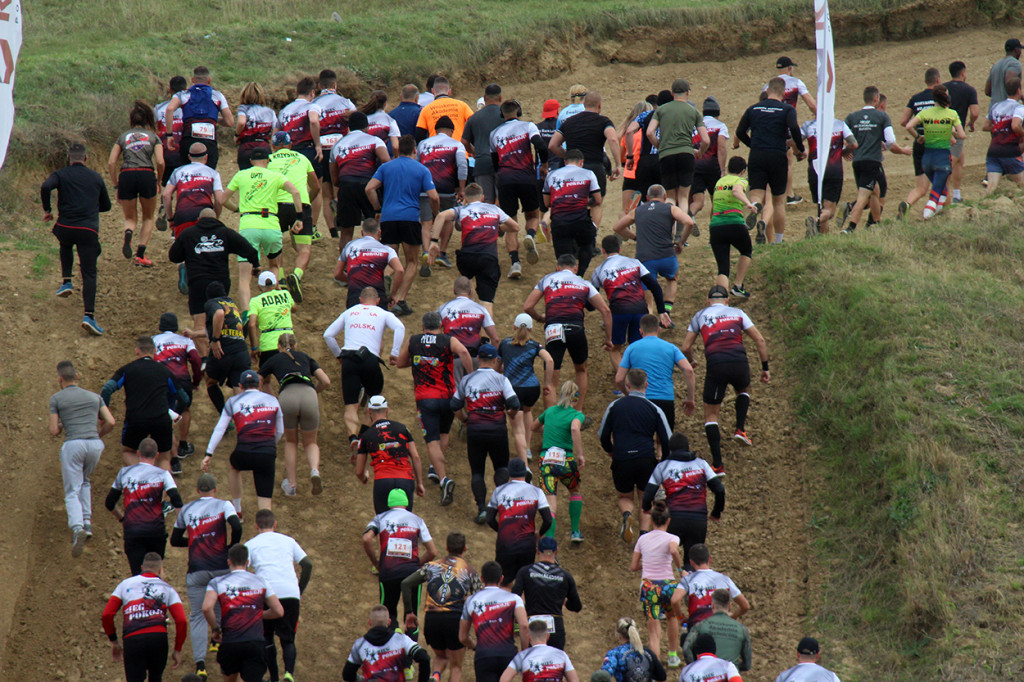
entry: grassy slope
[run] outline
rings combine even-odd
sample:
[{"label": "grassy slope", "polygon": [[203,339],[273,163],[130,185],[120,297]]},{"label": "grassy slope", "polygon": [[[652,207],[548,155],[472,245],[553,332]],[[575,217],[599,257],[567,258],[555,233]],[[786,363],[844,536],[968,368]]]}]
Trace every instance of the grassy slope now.
[{"label": "grassy slope", "polygon": [[993,214],[990,202],[980,208],[981,221],[975,209],[958,210],[927,224],[888,225],[847,238],[820,239],[776,250],[758,266],[777,302],[775,323],[786,340],[790,366],[801,373],[801,410],[812,446],[817,446],[812,477],[820,481],[813,511],[817,550],[823,564],[832,568],[819,603],[810,606],[815,621],[849,655],[845,668],[859,671],[849,679],[992,679],[1022,679],[1024,663],[994,652],[1016,650],[1024,601],[1019,578],[1022,510],[1019,444],[1024,432],[1024,347],[1020,342],[1024,305],[1023,239],[1018,210]]}]

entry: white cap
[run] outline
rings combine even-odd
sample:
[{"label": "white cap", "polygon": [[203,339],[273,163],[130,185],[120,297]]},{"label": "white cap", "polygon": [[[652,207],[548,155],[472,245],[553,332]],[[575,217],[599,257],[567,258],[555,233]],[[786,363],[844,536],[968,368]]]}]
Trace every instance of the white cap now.
[{"label": "white cap", "polygon": [[381,395],[375,395],[370,398],[368,402],[368,408],[375,410],[386,409],[388,408],[388,404],[385,397]]},{"label": "white cap", "polygon": [[525,313],[520,313],[515,319],[514,323],[514,327],[525,327],[529,329],[533,329],[533,318],[529,314]]},{"label": "white cap", "polygon": [[267,270],[260,273],[258,280],[259,286],[271,286],[277,284],[277,278],[275,274],[271,271]]},{"label": "white cap", "polygon": [[478,110],[482,108],[485,104],[485,101],[483,97],[480,97],[477,101],[476,107]]}]

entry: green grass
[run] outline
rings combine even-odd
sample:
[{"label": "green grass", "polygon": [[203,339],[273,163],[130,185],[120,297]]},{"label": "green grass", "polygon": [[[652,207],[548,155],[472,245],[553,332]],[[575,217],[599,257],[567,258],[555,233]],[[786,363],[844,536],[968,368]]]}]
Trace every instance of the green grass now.
[{"label": "green grass", "polygon": [[[824,590],[812,611],[815,627],[847,654],[843,680],[906,679],[991,680],[986,652],[1018,650],[1023,599],[1019,576],[1024,500],[1017,494],[1024,479],[1019,457],[1024,428],[1024,345],[1020,342],[1024,308],[1024,241],[1017,218],[982,205],[980,220],[964,221],[968,208],[926,223],[892,224],[849,238],[824,238],[772,251],[759,265],[766,291],[772,291],[777,336],[784,338],[789,368],[797,374],[799,407],[810,441],[821,445],[810,457],[816,489],[811,525],[819,564],[829,570]],[[1022,679],[1024,661],[1000,661],[1003,679]]]}]

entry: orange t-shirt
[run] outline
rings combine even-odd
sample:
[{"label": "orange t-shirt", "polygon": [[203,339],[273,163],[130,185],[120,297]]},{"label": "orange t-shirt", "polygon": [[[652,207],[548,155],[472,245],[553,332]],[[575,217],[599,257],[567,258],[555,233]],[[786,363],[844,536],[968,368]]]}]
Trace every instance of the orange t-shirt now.
[{"label": "orange t-shirt", "polygon": [[465,123],[474,112],[466,103],[448,96],[440,96],[423,108],[420,113],[416,124],[416,128],[423,128],[427,130],[429,136],[434,136],[436,132],[436,123],[442,116],[448,116],[454,124],[454,131],[451,136],[454,140],[461,140]]}]

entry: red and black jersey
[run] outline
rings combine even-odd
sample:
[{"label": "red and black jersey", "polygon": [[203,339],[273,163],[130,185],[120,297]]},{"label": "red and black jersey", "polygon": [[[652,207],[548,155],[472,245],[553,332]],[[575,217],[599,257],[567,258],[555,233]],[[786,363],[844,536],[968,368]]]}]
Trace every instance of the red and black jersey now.
[{"label": "red and black jersey", "polygon": [[379,576],[381,581],[404,579],[419,568],[419,543],[431,542],[432,538],[423,519],[404,508],[393,508],[375,516],[366,527],[366,531],[373,531],[378,537],[380,551],[379,564]]},{"label": "red and black jersey", "polygon": [[506,401],[517,396],[507,377],[490,368],[481,368],[461,378],[453,398],[463,402],[468,415],[467,427],[470,431],[481,430],[504,431],[506,427]]},{"label": "red and black jersey", "polygon": [[455,391],[453,368],[454,355],[451,349],[451,337],[446,334],[423,333],[411,336],[408,349],[410,356],[415,394],[415,400],[440,399],[450,399]]},{"label": "red and black jersey", "polygon": [[[198,354],[196,346],[192,340],[174,332],[166,331],[153,336],[156,351],[154,355],[155,360],[169,369],[180,385],[191,384],[198,384],[201,377],[201,360]],[[190,366],[192,370],[192,379],[190,379]]]},{"label": "red and black jersey", "polygon": [[388,640],[382,644],[377,645],[366,639],[375,634],[373,629],[364,637],[360,637],[354,644],[346,663],[358,665],[363,678],[367,682],[405,682],[405,661],[420,648],[415,641],[403,633],[394,632]]},{"label": "red and black jersey", "polygon": [[461,342],[474,354],[482,342],[480,334],[482,329],[494,325],[490,314],[483,305],[464,296],[459,296],[445,304],[438,311],[442,319],[442,328],[444,333],[452,335]]},{"label": "red and black jersey", "polygon": [[357,109],[352,101],[340,95],[334,89],[324,89],[317,97],[313,99],[310,105],[319,115],[321,137],[334,136],[340,136],[349,132],[347,118],[345,112]]},{"label": "red and black jersey", "polygon": [[378,167],[378,161],[376,149],[385,147],[384,143],[377,137],[360,130],[356,130],[349,133],[339,140],[332,148],[330,152],[330,161],[337,169],[338,181],[367,183]]},{"label": "red and black jersey", "polygon": [[289,133],[292,148],[312,142],[312,137],[309,116],[309,111],[311,107],[311,102],[301,98],[295,100],[282,108],[278,115],[278,126],[280,130]]},{"label": "red and black jersey", "polygon": [[346,261],[346,270],[348,277],[348,289],[359,291],[368,286],[383,291],[384,287],[384,274],[391,260],[398,258],[397,252],[391,247],[383,244],[373,237],[369,236],[363,236],[347,243],[339,259]]},{"label": "red and black jersey", "polygon": [[[842,157],[845,141],[849,137],[853,137],[853,133],[844,121],[834,119],[829,145],[825,176],[829,178],[842,178],[843,174]],[[808,162],[812,170],[816,169],[815,161],[818,157],[819,138],[816,120],[810,120],[805,122],[801,129],[803,135],[808,144]]]},{"label": "red and black jersey", "polygon": [[495,488],[487,507],[495,510],[498,526],[496,547],[502,551],[510,553],[529,552],[536,546],[536,516],[539,510],[550,507],[542,490],[524,481],[512,480]]},{"label": "red and black jersey", "polygon": [[266,607],[266,597],[276,596],[272,588],[261,578],[243,569],[237,569],[215,578],[207,585],[207,592],[216,592],[221,614],[222,643],[263,641],[263,612]]},{"label": "red and black jersey", "polygon": [[532,122],[515,119],[507,121],[492,131],[489,137],[492,156],[497,158],[496,171],[498,179],[504,183],[535,183],[536,175],[532,144],[540,144],[540,133],[536,125]]},{"label": "red and black jersey", "polygon": [[270,140],[277,118],[276,114],[271,108],[257,104],[244,104],[239,107],[238,115],[245,116],[244,128],[237,138],[237,142],[240,148],[245,149],[261,146],[269,146]]},{"label": "red and black jersey", "polygon": [[461,620],[470,621],[474,628],[477,641],[476,658],[503,657],[507,660],[518,652],[513,635],[516,623],[515,609],[520,608],[526,609],[520,596],[506,591],[496,586],[488,586],[468,598],[462,612]]},{"label": "red and black jersey", "polygon": [[1007,99],[993,104],[988,114],[988,118],[992,123],[990,148],[987,155],[999,158],[1013,158],[1021,155],[1020,148],[1021,139],[1012,128],[1013,119],[1019,119],[1024,120],[1024,107],[1018,99]]},{"label": "red and black jersey", "polygon": [[463,206],[456,206],[453,210],[455,215],[454,219],[455,229],[462,232],[462,253],[485,253],[497,256],[497,243],[502,225],[511,218],[497,206],[480,201]]},{"label": "red and black jersey", "polygon": [[548,174],[544,181],[543,193],[549,196],[552,224],[571,224],[590,220],[589,203],[592,194],[601,190],[596,174],[587,169],[570,164]]},{"label": "red and black jersey", "polygon": [[[179,595],[170,585],[152,573],[144,573],[124,580],[114,589],[104,613],[104,620],[110,619],[111,630],[114,615],[118,607],[122,607],[123,615],[122,640],[135,635],[153,633],[166,633],[168,616],[172,610],[180,611],[180,617],[184,621],[184,612]],[[184,635],[179,638],[184,642]]]},{"label": "red and black jersey", "polygon": [[463,144],[446,134],[439,133],[420,142],[417,147],[417,158],[430,172],[436,188],[439,194],[454,194],[460,180],[465,180],[468,173],[468,163],[466,150]]},{"label": "red and black jersey", "polygon": [[742,593],[734,582],[728,576],[711,569],[699,569],[680,579],[677,589],[683,589],[686,595],[688,612],[687,624],[691,628],[696,624],[712,615],[712,593],[718,589],[728,589],[733,600]]},{"label": "red and black jersey", "polygon": [[174,170],[170,176],[168,182],[175,187],[177,196],[175,210],[175,215],[182,214],[192,219],[197,218],[200,211],[204,208],[213,208],[215,201],[215,192],[223,190],[222,182],[218,172],[201,163],[189,163]]},{"label": "red and black jersey", "polygon": [[560,649],[544,644],[534,644],[534,645],[518,653],[509,664],[509,668],[514,669],[521,674],[523,682],[561,682],[568,671],[573,671],[574,667],[566,653]]},{"label": "red and black jersey", "polygon": [[[719,145],[730,139],[727,125],[712,116],[704,116],[703,120],[709,139],[709,146],[701,158],[695,161],[695,169],[699,172],[721,172],[718,156]],[[699,149],[701,141],[699,133],[695,130],[692,139],[694,148]]]},{"label": "red and black jersey", "polygon": [[707,518],[707,482],[718,476],[706,461],[700,458],[689,460],[666,459],[658,463],[649,480],[649,485],[663,486],[666,494],[666,503],[671,514],[692,516]]},{"label": "red and black jersey", "polygon": [[174,527],[178,529],[187,530],[188,544],[188,572],[224,570],[228,568],[227,558],[228,546],[228,518],[237,514],[231,502],[211,497],[202,497],[185,505],[179,512]]},{"label": "red and black jersey", "polygon": [[543,277],[535,288],[543,292],[545,303],[545,325],[563,323],[583,325],[584,320],[584,312],[587,302],[599,293],[593,285],[569,270],[559,270]]},{"label": "red and black jersey", "polygon": [[751,320],[744,311],[721,304],[713,304],[694,315],[687,330],[701,335],[708,365],[731,362],[747,362],[746,350],[743,343],[743,331],[754,326]]},{"label": "red and black jersey", "polygon": [[640,261],[617,254],[613,254],[600,264],[592,276],[591,281],[595,287],[604,289],[609,302],[612,314],[646,314],[647,308],[641,278],[650,273]]},{"label": "red and black jersey", "polygon": [[411,434],[405,426],[399,422],[383,419],[372,424],[360,435],[358,453],[367,455],[370,464],[374,470],[375,480],[390,478],[413,480],[414,476],[409,448],[409,444],[413,441]]},{"label": "red and black jersey", "polygon": [[140,463],[122,468],[115,478],[111,488],[122,492],[124,509],[123,532],[126,537],[150,537],[166,535],[166,531],[162,506],[164,494],[168,491],[176,488],[176,483],[169,472],[152,464]]},{"label": "red and black jersey", "polygon": [[242,393],[229,397],[223,411],[230,416],[237,431],[237,447],[248,452],[276,452],[276,439],[281,435],[277,432],[283,429],[283,419],[280,405],[276,397],[258,390],[247,390]]}]

